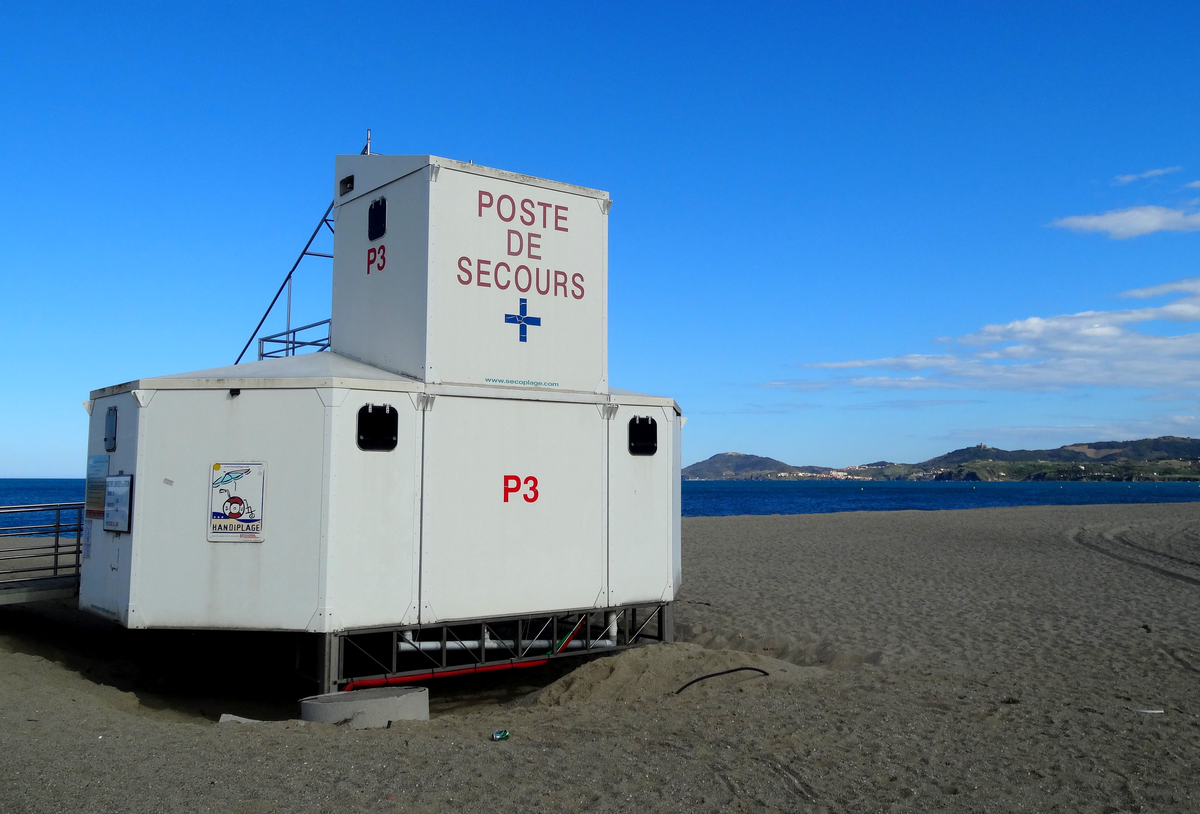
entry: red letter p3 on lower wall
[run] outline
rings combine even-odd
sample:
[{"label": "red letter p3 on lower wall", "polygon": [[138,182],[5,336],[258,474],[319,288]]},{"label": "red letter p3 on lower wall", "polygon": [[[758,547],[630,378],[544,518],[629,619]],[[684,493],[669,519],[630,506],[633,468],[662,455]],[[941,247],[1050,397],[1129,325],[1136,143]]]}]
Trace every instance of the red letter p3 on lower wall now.
[{"label": "red letter p3 on lower wall", "polygon": [[537,477],[529,476],[523,479],[517,475],[504,475],[503,480],[503,502],[508,503],[512,495],[519,494],[526,503],[536,502],[539,496]]},{"label": "red letter p3 on lower wall", "polygon": [[373,266],[378,271],[382,271],[386,265],[386,246],[382,244],[377,247],[370,247],[367,252],[366,273],[370,274]]}]

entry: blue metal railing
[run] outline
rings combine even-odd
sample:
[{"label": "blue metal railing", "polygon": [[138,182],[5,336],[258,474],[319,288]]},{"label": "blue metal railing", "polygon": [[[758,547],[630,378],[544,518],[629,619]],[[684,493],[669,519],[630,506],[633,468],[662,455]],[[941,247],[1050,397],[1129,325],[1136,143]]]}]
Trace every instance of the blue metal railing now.
[{"label": "blue metal railing", "polygon": [[330,329],[326,328],[323,332],[315,331],[309,338],[299,339],[297,334],[330,325],[332,320],[327,319],[322,321],[284,331],[279,333],[263,337],[258,340],[258,360],[296,355],[297,352],[318,352],[328,350],[330,345]]},{"label": "blue metal railing", "polygon": [[84,502],[0,506],[0,587],[9,587],[15,584],[28,584],[43,580],[78,576],[81,556]]}]

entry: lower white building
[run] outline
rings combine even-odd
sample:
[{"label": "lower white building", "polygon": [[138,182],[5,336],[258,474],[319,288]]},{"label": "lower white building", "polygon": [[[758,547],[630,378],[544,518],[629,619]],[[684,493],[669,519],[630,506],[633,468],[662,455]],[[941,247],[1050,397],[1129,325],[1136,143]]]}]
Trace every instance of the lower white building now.
[{"label": "lower white building", "polygon": [[[365,675],[385,684],[420,673],[513,666],[579,650],[633,644],[641,636],[670,639],[670,605],[680,585],[680,409],[674,400],[614,390],[607,394],[424,383],[325,351],[129,382],[92,392],[89,404],[89,499],[79,606],[128,627],[294,631],[326,634],[325,685],[345,687]],[[344,639],[358,632],[391,635],[387,658],[371,657],[377,667],[348,670]]]}]

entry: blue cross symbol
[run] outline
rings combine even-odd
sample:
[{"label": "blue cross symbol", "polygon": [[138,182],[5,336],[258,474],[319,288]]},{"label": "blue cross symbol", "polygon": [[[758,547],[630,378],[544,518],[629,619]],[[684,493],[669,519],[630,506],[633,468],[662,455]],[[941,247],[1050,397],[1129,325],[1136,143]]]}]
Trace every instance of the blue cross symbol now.
[{"label": "blue cross symbol", "polygon": [[504,320],[506,324],[515,324],[519,325],[519,342],[527,342],[527,326],[541,326],[541,318],[527,316],[527,299],[519,298],[519,314],[505,314]]}]

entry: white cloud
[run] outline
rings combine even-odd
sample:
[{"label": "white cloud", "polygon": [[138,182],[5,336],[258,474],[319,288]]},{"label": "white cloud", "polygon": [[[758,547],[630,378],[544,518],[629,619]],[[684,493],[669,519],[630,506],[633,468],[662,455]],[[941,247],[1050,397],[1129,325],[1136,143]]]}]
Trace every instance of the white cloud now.
[{"label": "white cloud", "polygon": [[1200,188],[1200,180],[1197,180],[1184,185],[1188,188]]},{"label": "white cloud", "polygon": [[1200,332],[1166,336],[1135,330],[1137,324],[1149,322],[1200,323],[1200,278],[1195,278],[1124,292],[1122,297],[1145,298],[1170,294],[1181,295],[1161,306],[1038,317],[985,326],[971,335],[939,340],[953,346],[953,351],[939,354],[907,354],[890,357],[804,364],[807,369],[840,372],[834,379],[802,379],[771,382],[768,386],[811,390],[821,386],[836,385],[894,390],[969,389],[1024,391],[1048,391],[1093,386],[1173,391],[1200,388]]},{"label": "white cloud", "polygon": [[1119,175],[1114,178],[1114,184],[1123,185],[1139,180],[1156,177],[1182,170],[1182,166],[1175,166],[1166,168],[1153,169],[1140,173],[1135,174]]},{"label": "white cloud", "polygon": [[855,411],[880,409],[887,410],[913,410],[946,406],[957,406],[969,404],[982,404],[982,400],[974,399],[895,399],[867,404],[848,406],[842,409]]},{"label": "white cloud", "polygon": [[789,381],[787,385],[789,389],[804,391],[816,391],[825,390],[833,386],[832,382],[821,380],[810,380],[806,381]]},{"label": "white cloud", "polygon": [[1052,221],[1051,226],[1087,232],[1106,232],[1113,239],[1125,239],[1159,231],[1200,231],[1200,213],[1190,214],[1182,210],[1156,206],[1141,206],[1106,212],[1102,214],[1069,216]]},{"label": "white cloud", "polygon": [[801,410],[818,409],[821,405],[801,402],[790,402],[772,405],[750,405],[741,409],[723,410],[689,410],[689,415],[771,415],[791,413]]},{"label": "white cloud", "polygon": [[1200,277],[1196,277],[1149,287],[1122,292],[1121,297],[1142,298],[1149,298],[1172,293],[1186,293],[1200,296]]},{"label": "white cloud", "polygon": [[1139,400],[1150,402],[1168,402],[1191,401],[1195,400],[1195,394],[1187,394],[1176,392],[1158,393],[1140,397]]}]

